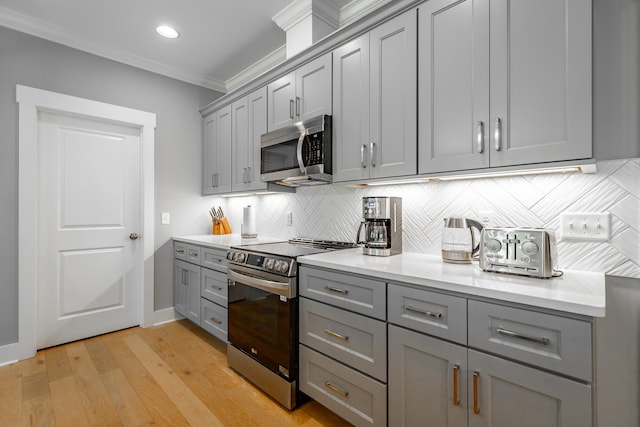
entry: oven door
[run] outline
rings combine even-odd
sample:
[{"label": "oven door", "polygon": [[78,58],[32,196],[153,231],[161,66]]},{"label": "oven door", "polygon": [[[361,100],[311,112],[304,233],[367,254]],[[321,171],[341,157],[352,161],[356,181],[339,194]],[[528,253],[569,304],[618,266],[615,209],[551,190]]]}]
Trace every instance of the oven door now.
[{"label": "oven door", "polygon": [[260,272],[244,267],[230,265],[228,271],[229,284],[228,305],[228,339],[231,344],[279,375],[289,381],[295,381],[297,377],[297,351],[298,301],[295,296],[296,288],[295,278],[285,278],[265,272]]}]

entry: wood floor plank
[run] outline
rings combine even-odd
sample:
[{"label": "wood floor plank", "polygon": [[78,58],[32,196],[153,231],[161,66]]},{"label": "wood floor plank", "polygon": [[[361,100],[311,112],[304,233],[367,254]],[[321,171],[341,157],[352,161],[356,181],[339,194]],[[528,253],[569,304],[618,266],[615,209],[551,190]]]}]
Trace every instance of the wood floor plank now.
[{"label": "wood floor plank", "polygon": [[242,407],[246,405],[245,401],[235,401],[227,395],[227,390],[242,381],[237,375],[227,375],[220,372],[221,368],[226,369],[226,356],[206,344],[201,348],[202,340],[178,324],[172,327],[165,327],[161,329],[145,331],[143,338],[148,345],[179,375],[181,379],[216,416],[226,425],[259,426],[262,422],[248,416]]},{"label": "wood floor plank", "polygon": [[105,372],[100,376],[110,397],[114,404],[119,415],[125,426],[138,426],[153,425],[154,421],[153,417],[146,408],[144,404],[131,385],[120,368]]},{"label": "wood floor plank", "polygon": [[0,415],[0,427],[12,427],[21,425],[22,417],[21,411],[22,393],[22,366],[19,362],[14,364],[5,366],[0,369]]},{"label": "wood floor plank", "polygon": [[147,410],[153,418],[156,424],[160,425],[177,426],[189,426],[189,423],[168,396],[151,376],[142,363],[125,343],[122,339],[128,336],[132,336],[137,334],[129,331],[124,332],[119,332],[102,337],[106,346],[113,355],[116,361],[134,390],[143,401]]},{"label": "wood floor plank", "polygon": [[85,406],[88,419],[91,426],[121,426],[122,422],[99,376],[92,359],[83,341],[67,344],[66,348],[72,371],[74,372],[74,376],[77,388],[82,397],[82,401]]},{"label": "wood floor plank", "polygon": [[53,381],[72,375],[73,373],[70,366],[66,350],[64,346],[57,346],[43,350],[49,381]]},{"label": "wood floor plank", "polygon": [[84,406],[82,402],[83,398],[81,394],[77,388],[75,379],[72,375],[52,382],[49,384],[51,391],[52,402],[57,426],[72,427],[85,427],[90,425]]},{"label": "wood floor plank", "polygon": [[47,370],[45,359],[43,351],[38,351],[34,357],[29,359],[24,360],[21,364],[22,366],[22,374],[26,376],[44,372]]},{"label": "wood floor plank", "polygon": [[22,401],[26,401],[37,398],[46,398],[50,396],[48,372],[44,371],[28,375],[22,375]]},{"label": "wood floor plank", "polygon": [[56,425],[52,397],[50,396],[32,399],[22,403],[22,427],[55,427]]},{"label": "wood floor plank", "polygon": [[124,338],[125,343],[131,348],[134,354],[140,359],[159,385],[172,400],[188,421],[195,426],[225,426],[197,397],[180,379],[166,363],[138,336],[129,336]]},{"label": "wood floor plank", "polygon": [[100,375],[112,370],[118,369],[118,365],[113,356],[106,347],[101,337],[96,337],[84,341],[84,344],[88,351],[97,372]]}]

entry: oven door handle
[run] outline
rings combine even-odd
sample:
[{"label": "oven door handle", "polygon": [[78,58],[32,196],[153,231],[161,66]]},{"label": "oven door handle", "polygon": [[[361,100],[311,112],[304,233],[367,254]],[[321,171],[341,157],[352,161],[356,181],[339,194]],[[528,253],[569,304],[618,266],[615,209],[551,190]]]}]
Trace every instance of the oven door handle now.
[{"label": "oven door handle", "polygon": [[306,138],[307,134],[307,130],[303,129],[298,140],[297,149],[297,158],[300,170],[305,177],[307,174],[307,168],[305,164],[304,165],[303,152],[303,147],[304,139]]},{"label": "oven door handle", "polygon": [[245,285],[253,287],[271,293],[291,298],[290,291],[291,293],[291,287],[288,282],[286,283],[267,280],[239,273],[231,269],[228,269],[228,278],[230,281],[239,282]]}]

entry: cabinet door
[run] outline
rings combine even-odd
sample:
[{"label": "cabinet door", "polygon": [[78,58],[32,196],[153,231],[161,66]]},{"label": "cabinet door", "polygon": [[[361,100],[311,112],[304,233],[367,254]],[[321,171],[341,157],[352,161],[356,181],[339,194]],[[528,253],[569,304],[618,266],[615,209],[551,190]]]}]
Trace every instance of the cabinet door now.
[{"label": "cabinet door", "polygon": [[[490,31],[491,53],[491,98],[490,102],[491,118],[491,166],[497,166],[588,158],[592,156],[591,92],[592,48],[591,21],[591,0],[532,0],[512,2],[507,0],[491,1],[491,24]],[[496,128],[498,118],[500,122],[498,132]]]},{"label": "cabinet door", "polygon": [[263,87],[248,96],[248,100],[249,118],[248,123],[249,127],[248,131],[249,141],[247,178],[252,190],[257,190],[266,189],[267,185],[260,180],[260,161],[261,157],[260,144],[261,135],[267,132],[267,88]]},{"label": "cabinet door", "polygon": [[231,151],[232,123],[231,104],[204,118],[203,177],[203,194],[213,194],[227,192],[231,191]]},{"label": "cabinet door", "polygon": [[185,316],[194,323],[199,324],[200,318],[200,267],[180,260],[174,260],[174,309],[179,313]]},{"label": "cabinet door", "polygon": [[202,194],[215,194],[216,174],[218,174],[217,151],[217,115],[215,112],[203,118],[203,133],[204,137],[203,144],[203,160],[202,171],[203,181]]},{"label": "cabinet door", "polygon": [[332,109],[332,54],[330,52],[304,65],[296,70],[296,96],[294,105],[295,107],[295,122],[309,119],[322,114],[331,115]]},{"label": "cabinet door", "polygon": [[292,124],[294,123],[295,109],[295,74],[292,72],[280,78],[267,86],[268,90],[268,131],[272,131]]},{"label": "cabinet door", "polygon": [[174,260],[174,310],[186,317],[187,315],[188,283],[187,272],[185,267],[189,264],[178,260]]},{"label": "cabinet door", "polygon": [[592,399],[590,386],[548,373],[524,366],[469,349],[468,353],[469,409],[469,426],[474,427],[488,426],[497,427],[508,427],[512,426],[525,427],[563,427],[572,426],[579,427],[592,425]]},{"label": "cabinet door", "polygon": [[369,143],[371,178],[413,175],[417,173],[417,17],[416,10],[411,10],[373,29],[370,33],[370,139]]},{"label": "cabinet door", "polygon": [[233,191],[243,191],[249,189],[250,185],[247,177],[249,164],[251,144],[249,133],[249,115],[248,100],[246,97],[237,101],[232,104],[232,180],[231,187]]},{"label": "cabinet door", "polygon": [[333,51],[333,97],[334,169],[334,182],[369,179],[369,155],[368,151],[369,141],[369,36],[366,34]]},{"label": "cabinet door", "polygon": [[388,384],[389,426],[423,426],[462,427],[467,425],[467,352],[466,348],[389,324],[388,349],[389,380]]},{"label": "cabinet door", "polygon": [[489,2],[480,0],[430,0],[419,7],[419,150],[419,173],[427,173],[489,167],[488,135],[490,126],[487,122],[489,115]]}]

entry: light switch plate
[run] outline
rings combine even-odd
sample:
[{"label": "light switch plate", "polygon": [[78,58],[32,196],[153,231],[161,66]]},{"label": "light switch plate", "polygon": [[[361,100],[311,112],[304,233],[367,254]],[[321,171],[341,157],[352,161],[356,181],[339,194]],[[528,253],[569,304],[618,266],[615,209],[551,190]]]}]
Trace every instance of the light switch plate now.
[{"label": "light switch plate", "polygon": [[560,215],[561,235],[561,239],[566,240],[593,241],[609,241],[611,230],[610,219],[610,213],[572,212],[565,212]]},{"label": "light switch plate", "polygon": [[161,223],[162,225],[166,225],[170,224],[170,213],[168,212],[162,212],[161,215]]}]

